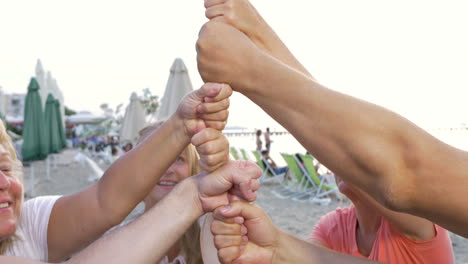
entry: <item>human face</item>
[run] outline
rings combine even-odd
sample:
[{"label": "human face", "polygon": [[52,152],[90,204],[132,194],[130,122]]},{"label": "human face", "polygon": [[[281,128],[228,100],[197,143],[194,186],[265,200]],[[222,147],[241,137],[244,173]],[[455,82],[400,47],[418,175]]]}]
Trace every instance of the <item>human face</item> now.
[{"label": "human face", "polygon": [[148,209],[161,200],[174,188],[177,184],[190,176],[190,172],[188,156],[188,151],[184,150],[177,158],[176,160],[169,168],[160,179],[159,181],[145,199],[145,207]]},{"label": "human face", "polygon": [[4,147],[0,143],[0,241],[9,237],[15,233],[20,213],[23,194],[23,187],[19,179],[13,175],[13,161]]}]

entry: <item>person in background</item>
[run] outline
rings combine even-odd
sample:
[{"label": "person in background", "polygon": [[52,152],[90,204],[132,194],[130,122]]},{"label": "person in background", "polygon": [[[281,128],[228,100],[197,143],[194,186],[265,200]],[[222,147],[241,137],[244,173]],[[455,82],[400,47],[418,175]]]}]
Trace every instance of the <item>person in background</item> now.
[{"label": "person in background", "polygon": [[256,149],[257,151],[261,151],[262,149],[262,143],[263,145],[261,138],[262,132],[260,129],[256,131]]},{"label": "person in background", "polygon": [[[287,166],[283,167],[278,167],[276,163],[274,161],[269,155],[269,152],[266,150],[262,150],[261,153],[264,159],[263,158],[262,162],[268,162],[269,167],[274,171],[274,174],[282,174],[287,172],[288,171],[288,167]],[[266,164],[265,165],[266,167]]]},{"label": "person in background", "polygon": [[265,141],[265,146],[268,153],[270,152],[271,146],[272,141],[271,140],[270,135],[271,137],[269,126],[268,128],[267,126],[266,131],[264,135]]},{"label": "person in background", "polygon": [[111,146],[111,156],[112,162],[116,161],[119,158],[118,151],[117,147],[113,146]]},{"label": "person in background", "polygon": [[129,143],[126,144],[123,148],[124,153],[126,153],[133,149],[133,144],[129,142]]}]

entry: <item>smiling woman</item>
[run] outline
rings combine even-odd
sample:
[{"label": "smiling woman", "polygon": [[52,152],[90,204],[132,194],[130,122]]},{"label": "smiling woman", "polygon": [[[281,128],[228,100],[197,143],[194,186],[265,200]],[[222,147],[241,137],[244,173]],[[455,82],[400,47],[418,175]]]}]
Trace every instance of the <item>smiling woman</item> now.
[{"label": "smiling woman", "polygon": [[14,236],[21,209],[23,193],[22,178],[22,172],[20,163],[17,158],[9,136],[6,132],[3,122],[0,121],[0,194],[1,192],[0,201],[0,255],[2,255],[5,251],[13,242],[16,237]]},{"label": "smiling woman", "polygon": [[[201,171],[199,164],[199,157],[194,146],[189,144],[162,176],[158,182],[144,200],[145,206],[145,212],[152,208],[157,203],[163,199],[178,183],[191,176],[199,174]],[[164,258],[160,262],[161,264],[172,263],[178,260],[180,263],[197,264],[203,263],[201,256],[199,239],[200,233],[200,227],[197,221],[191,225],[191,226],[184,234],[177,243],[173,245]],[[160,121],[147,126],[140,131],[140,137],[137,143],[139,145],[155,130],[159,128],[164,122]]]}]

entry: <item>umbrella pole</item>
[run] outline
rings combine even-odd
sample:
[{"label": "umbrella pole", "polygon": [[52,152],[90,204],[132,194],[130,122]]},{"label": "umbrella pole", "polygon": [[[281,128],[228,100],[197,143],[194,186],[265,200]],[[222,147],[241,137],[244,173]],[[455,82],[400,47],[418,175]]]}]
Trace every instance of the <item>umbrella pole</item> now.
[{"label": "umbrella pole", "polygon": [[35,196],[35,183],[34,166],[34,162],[32,162],[30,163],[31,169],[31,174],[30,185],[31,191],[30,189],[31,197],[33,197]]},{"label": "umbrella pole", "polygon": [[53,157],[53,168],[56,169],[57,169],[57,155],[59,154],[55,154],[51,157]]},{"label": "umbrella pole", "polygon": [[49,155],[46,159],[46,180],[50,180],[50,160]]}]

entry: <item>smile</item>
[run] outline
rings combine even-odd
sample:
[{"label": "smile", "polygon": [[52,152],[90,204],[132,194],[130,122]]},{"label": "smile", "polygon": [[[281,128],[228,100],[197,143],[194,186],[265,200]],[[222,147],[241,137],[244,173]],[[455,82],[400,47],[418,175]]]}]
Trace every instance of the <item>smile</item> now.
[{"label": "smile", "polygon": [[174,186],[178,183],[177,182],[169,181],[162,181],[158,183],[158,185],[163,186]]}]

